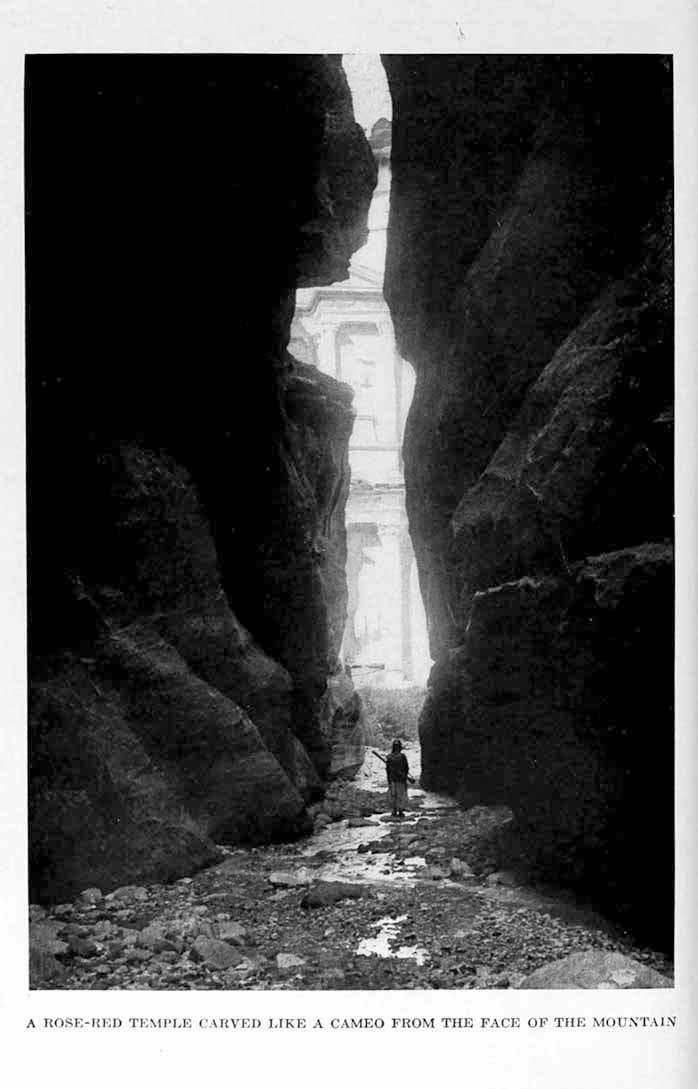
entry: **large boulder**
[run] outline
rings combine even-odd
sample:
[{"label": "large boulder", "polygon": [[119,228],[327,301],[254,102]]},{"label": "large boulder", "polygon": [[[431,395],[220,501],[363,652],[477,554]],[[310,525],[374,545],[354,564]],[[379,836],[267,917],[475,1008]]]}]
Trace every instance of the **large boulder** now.
[{"label": "large boulder", "polygon": [[619,953],[590,950],[573,954],[539,968],[524,979],[519,985],[519,989],[652,989],[673,987],[672,980],[653,969],[632,958]]}]

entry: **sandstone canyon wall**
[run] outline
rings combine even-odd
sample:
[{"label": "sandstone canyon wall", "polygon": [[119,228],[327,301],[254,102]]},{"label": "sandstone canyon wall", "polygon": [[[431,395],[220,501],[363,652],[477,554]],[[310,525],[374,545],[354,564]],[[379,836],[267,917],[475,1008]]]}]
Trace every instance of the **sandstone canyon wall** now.
[{"label": "sandstone canyon wall", "polygon": [[361,759],[353,694],[333,692],[346,607],[344,505],[348,487],[347,445],[353,418],[349,388],[295,362],[286,352],[296,286],[344,279],[351,254],[365,240],[367,211],[376,175],[370,148],[353,118],[348,88],[337,57],[29,57],[27,68],[28,490],[30,654],[30,893],[33,899],[65,898],[92,884],[103,888],[182,875],[216,857],[215,842],[294,835],[306,826],[305,802],[317,795],[334,764],[344,767]]},{"label": "sandstone canyon wall", "polygon": [[587,890],[627,921],[665,939],[671,932],[673,856],[672,277],[672,119],[670,63],[662,57],[388,57],[384,58],[394,102],[391,213],[385,286],[401,353],[418,371],[405,442],[407,502],[435,663],[421,725],[425,785],[467,798],[510,804],[535,871]]}]

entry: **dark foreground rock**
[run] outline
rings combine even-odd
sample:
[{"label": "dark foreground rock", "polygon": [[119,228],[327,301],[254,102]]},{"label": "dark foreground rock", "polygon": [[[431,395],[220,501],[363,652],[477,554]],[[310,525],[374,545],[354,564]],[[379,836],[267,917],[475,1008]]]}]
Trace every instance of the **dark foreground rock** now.
[{"label": "dark foreground rock", "polygon": [[27,61],[27,104],[30,132],[28,207],[28,494],[30,665],[30,877],[32,899],[69,899],[87,887],[170,880],[216,860],[218,840],[266,841],[308,830],[305,805],[321,796],[336,748],[358,760],[362,741],[356,722],[324,714],[326,680],[335,673],[346,604],[343,510],[348,484],[346,448],[353,418],[350,388],[292,361],[286,352],[296,286],[345,279],[352,252],[363,243],[376,168],[367,142],[352,115],[351,97],[337,57],[60,57],[36,56]]},{"label": "dark foreground rock", "polygon": [[[221,586],[213,540],[189,477],[169,459],[132,445],[102,455],[103,487],[92,495],[94,557],[91,572],[74,577],[74,592],[92,617],[93,639],[70,652],[43,656],[35,662],[30,701],[30,802],[31,890],[34,898],[64,898],[93,883],[107,891],[126,882],[168,880],[194,871],[218,857],[213,838],[269,838],[303,828],[304,801],[288,771],[297,741],[293,733],[293,685],[285,670],[261,651],[233,616]],[[116,571],[101,558],[114,556],[112,540],[120,542]],[[152,495],[163,505],[153,510]]]},{"label": "dark foreground rock", "polygon": [[652,871],[661,888],[672,887],[672,812],[666,792],[672,777],[673,745],[661,732],[671,717],[672,646],[657,646],[657,626],[669,624],[673,581],[672,549],[656,544],[591,558],[573,568],[568,577],[525,578],[475,595],[469,630],[463,644],[435,674],[422,721],[424,748],[423,784],[433,789],[449,790],[461,797],[503,803],[515,810],[522,849],[534,869],[559,881],[594,890],[609,910],[640,921],[644,904],[654,933],[671,932],[672,898],[648,902],[644,881],[648,843],[657,844]]}]

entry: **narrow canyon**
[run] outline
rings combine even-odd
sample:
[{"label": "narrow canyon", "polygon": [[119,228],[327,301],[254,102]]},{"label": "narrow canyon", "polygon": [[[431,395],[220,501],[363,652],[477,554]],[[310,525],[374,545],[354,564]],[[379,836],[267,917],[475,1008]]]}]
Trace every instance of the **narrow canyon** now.
[{"label": "narrow canyon", "polygon": [[[517,868],[517,882],[563,889],[667,954],[673,945],[673,273],[672,72],[663,56],[388,56],[381,58],[393,110],[371,133],[357,122],[341,56],[29,56],[26,75],[29,691],[29,898],[38,916],[96,890],[186,883],[254,854],[260,870],[348,818],[363,830],[341,848],[365,848],[371,809],[327,804],[365,772],[371,746],[389,743],[384,707],[380,724],[348,658],[347,616],[355,617],[357,558],[378,540],[365,515],[385,495],[390,506],[403,477],[360,484],[350,469],[352,430],[368,419],[344,375],[303,356],[296,294],[342,285],[369,237],[369,208],[376,187],[388,192],[384,289],[398,359],[396,382],[413,373],[410,411],[403,396],[394,435],[381,446],[403,476],[407,516],[394,515],[404,615],[425,616],[433,667],[406,738],[420,743],[421,785],[451,831],[468,839],[468,814],[497,813],[498,865]],[[416,663],[419,634],[403,624],[401,664]],[[409,597],[413,547],[420,590]]]}]

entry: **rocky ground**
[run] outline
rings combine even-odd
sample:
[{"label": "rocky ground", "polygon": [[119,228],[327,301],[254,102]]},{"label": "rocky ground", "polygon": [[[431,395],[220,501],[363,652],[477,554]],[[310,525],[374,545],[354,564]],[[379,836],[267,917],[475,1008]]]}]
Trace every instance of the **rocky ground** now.
[{"label": "rocky ground", "polygon": [[[413,788],[407,816],[394,822],[387,812],[381,765],[371,757],[355,784],[335,784],[315,812],[315,834],[295,843],[256,848],[222,848],[219,864],[169,885],[129,886],[103,895],[99,889],[86,889],[74,903],[30,908],[32,986],[65,989],[323,989],[504,988],[525,986],[535,971],[576,953],[616,967],[610,981],[567,986],[671,986],[671,965],[660,953],[639,947],[596,914],[557,891],[534,889],[516,867],[499,868],[510,844],[511,813],[503,807],[460,809],[448,801]],[[600,957],[611,952],[633,960],[613,959]],[[407,752],[415,768],[417,753]]]}]

